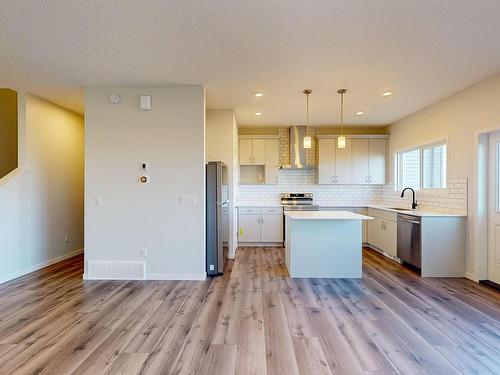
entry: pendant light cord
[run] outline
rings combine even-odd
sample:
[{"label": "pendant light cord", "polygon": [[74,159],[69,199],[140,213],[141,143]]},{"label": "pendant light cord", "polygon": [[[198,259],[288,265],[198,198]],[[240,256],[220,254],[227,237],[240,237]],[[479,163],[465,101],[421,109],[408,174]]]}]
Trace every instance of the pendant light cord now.
[{"label": "pendant light cord", "polygon": [[344,94],[348,91],[345,89],[339,89],[337,92],[340,94],[341,98],[341,112],[340,117],[341,127],[340,134],[341,136],[343,135],[343,131],[344,113]]}]

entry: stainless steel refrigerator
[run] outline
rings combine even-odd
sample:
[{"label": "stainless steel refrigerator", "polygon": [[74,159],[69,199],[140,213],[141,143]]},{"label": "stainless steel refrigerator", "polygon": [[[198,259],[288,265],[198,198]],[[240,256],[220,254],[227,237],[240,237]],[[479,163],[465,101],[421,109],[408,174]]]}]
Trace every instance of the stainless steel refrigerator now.
[{"label": "stainless steel refrigerator", "polygon": [[228,252],[228,236],[228,183],[227,166],[218,160],[217,162],[209,162],[206,166],[206,271],[208,276],[213,276],[222,274],[224,270],[224,264],[227,258]]}]

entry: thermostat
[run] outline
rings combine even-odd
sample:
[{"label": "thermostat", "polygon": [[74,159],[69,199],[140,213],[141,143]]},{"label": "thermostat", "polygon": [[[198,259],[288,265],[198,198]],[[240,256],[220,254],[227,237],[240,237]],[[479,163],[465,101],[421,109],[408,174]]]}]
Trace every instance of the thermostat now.
[{"label": "thermostat", "polygon": [[150,183],[150,177],[146,175],[143,175],[139,177],[139,182],[144,183]]}]

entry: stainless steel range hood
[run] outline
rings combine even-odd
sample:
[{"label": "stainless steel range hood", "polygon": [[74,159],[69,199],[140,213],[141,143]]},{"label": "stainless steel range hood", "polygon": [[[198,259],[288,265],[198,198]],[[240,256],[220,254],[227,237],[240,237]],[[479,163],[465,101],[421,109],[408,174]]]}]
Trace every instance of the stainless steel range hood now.
[{"label": "stainless steel range hood", "polygon": [[295,170],[310,169],[314,166],[309,166],[307,162],[307,155],[308,149],[304,149],[304,139],[307,135],[307,126],[301,126],[295,125],[290,127],[290,157],[289,164],[281,166],[282,169],[290,169]]}]

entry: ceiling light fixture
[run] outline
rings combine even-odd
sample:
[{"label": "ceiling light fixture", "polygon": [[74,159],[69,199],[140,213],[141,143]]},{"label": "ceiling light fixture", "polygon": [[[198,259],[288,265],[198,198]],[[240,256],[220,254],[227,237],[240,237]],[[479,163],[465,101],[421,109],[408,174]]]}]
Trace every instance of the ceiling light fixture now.
[{"label": "ceiling light fixture", "polygon": [[258,116],[262,116],[262,112],[256,112],[255,115]]},{"label": "ceiling light fixture", "polygon": [[392,95],[392,92],[390,91],[385,91],[387,92],[383,92],[382,95],[382,96],[387,97]]},{"label": "ceiling light fixture", "polygon": [[346,138],[343,134],[343,124],[344,104],[344,95],[347,91],[347,89],[339,89],[337,92],[340,94],[341,100],[340,124],[341,128],[340,129],[340,134],[337,140],[337,147],[340,149],[345,149],[346,147]]},{"label": "ceiling light fixture", "polygon": [[356,115],[360,116],[365,114],[364,113],[363,111],[359,111],[355,113],[357,114]]},{"label": "ceiling light fixture", "polygon": [[[306,134],[307,134],[309,123],[309,96],[312,92],[312,90],[308,89],[306,89],[302,91],[306,96]],[[312,137],[307,135],[303,138],[303,147],[306,149],[310,149],[312,146]]]},{"label": "ceiling light fixture", "polygon": [[255,95],[253,96],[258,97],[262,97],[264,94],[261,92],[257,92],[253,94]]}]

